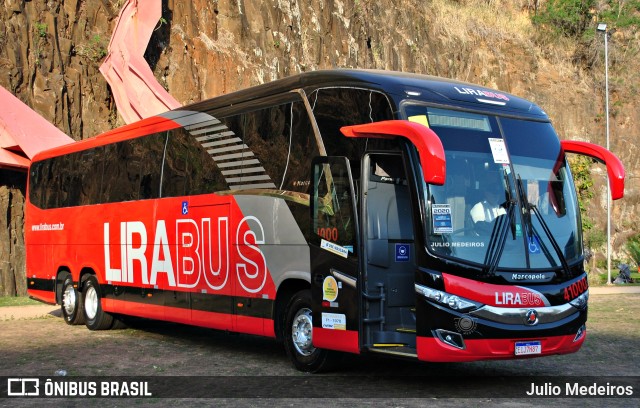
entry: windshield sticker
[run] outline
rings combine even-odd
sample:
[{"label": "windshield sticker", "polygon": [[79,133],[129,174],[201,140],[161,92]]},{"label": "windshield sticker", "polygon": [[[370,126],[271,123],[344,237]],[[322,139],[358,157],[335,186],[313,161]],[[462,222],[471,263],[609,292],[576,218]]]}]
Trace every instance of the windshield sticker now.
[{"label": "windshield sticker", "polygon": [[432,204],[432,211],[433,229],[435,234],[453,233],[451,206],[448,204]]},{"label": "windshield sticker", "polygon": [[341,246],[323,239],[322,238],[320,248],[328,251],[345,258],[348,258],[348,254],[349,252],[347,248]]},{"label": "windshield sticker", "polygon": [[537,254],[541,253],[540,244],[537,237],[533,236],[534,237],[527,237],[528,243],[528,247],[529,253],[533,254]]},{"label": "windshield sticker", "polygon": [[408,117],[408,118],[409,121],[421,124],[427,127],[429,127],[429,123],[426,115],[417,115]]},{"label": "windshield sticker", "polygon": [[504,141],[503,139],[497,138],[490,138],[488,139],[493,157],[495,163],[500,164],[509,164],[509,159]]},{"label": "windshield sticker", "polygon": [[521,224],[517,223],[515,227],[516,233],[516,237],[522,237],[522,228]]}]

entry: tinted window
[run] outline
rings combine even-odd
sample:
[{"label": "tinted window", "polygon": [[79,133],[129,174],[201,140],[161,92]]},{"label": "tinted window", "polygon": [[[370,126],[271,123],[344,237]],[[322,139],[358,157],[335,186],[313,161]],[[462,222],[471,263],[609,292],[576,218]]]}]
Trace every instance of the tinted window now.
[{"label": "tinted window", "polygon": [[219,119],[230,131],[226,138],[215,139],[217,144],[208,151],[220,167],[230,190],[258,189],[262,188],[279,190],[279,197],[284,199],[303,233],[308,239],[309,229],[308,195],[310,190],[310,165],[313,158],[319,155],[318,145],[304,104],[300,101],[294,102],[280,103],[260,109],[256,109]]},{"label": "tinted window", "polygon": [[164,160],[163,177],[161,197],[196,195],[226,190],[227,186],[221,173],[212,158],[196,139],[185,130],[182,128],[170,131]]},{"label": "tinted window", "polygon": [[104,176],[104,186],[101,192],[100,202],[107,203],[145,199],[158,198],[162,159],[167,136],[166,132],[124,141],[116,144],[105,146]]},{"label": "tinted window", "polygon": [[361,124],[393,119],[393,113],[388,100],[383,94],[374,91],[349,88],[327,88],[314,91],[309,97],[315,118],[321,133],[328,156],[346,156],[352,160],[360,160],[364,151],[373,149],[388,150],[397,142],[381,139],[352,139],[344,137],[340,132],[340,128],[344,126]]},{"label": "tinted window", "polygon": [[79,152],[34,163],[31,168],[30,199],[33,204],[41,208],[53,208],[70,206],[95,204],[99,202],[103,163],[103,149],[101,147]]},{"label": "tinted window", "polygon": [[[39,208],[54,208],[160,198],[160,197],[202,194],[228,189],[223,178],[211,157],[194,138],[182,129],[154,134],[45,160],[33,164],[31,168],[30,201]],[[164,178],[162,192],[159,185]]]},{"label": "tinted window", "polygon": [[309,166],[311,159],[319,154],[318,148],[306,110],[302,102],[294,102],[281,104],[238,114],[220,119],[232,133],[225,139],[221,139],[215,149],[210,151],[213,158],[219,164],[231,190],[265,188],[302,192],[308,192],[309,180]]},{"label": "tinted window", "polygon": [[321,245],[321,240],[331,242],[347,249],[349,255],[354,255],[357,248],[354,214],[355,214],[350,181],[348,163],[333,159],[331,163],[318,163],[314,168],[314,182],[317,194],[312,198],[314,202],[313,225],[313,239],[317,245]]}]

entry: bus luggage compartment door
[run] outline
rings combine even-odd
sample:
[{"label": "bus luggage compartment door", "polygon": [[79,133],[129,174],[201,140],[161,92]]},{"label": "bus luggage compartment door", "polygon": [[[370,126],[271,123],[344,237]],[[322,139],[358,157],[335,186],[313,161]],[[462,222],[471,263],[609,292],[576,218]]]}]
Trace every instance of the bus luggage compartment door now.
[{"label": "bus luggage compartment door", "polygon": [[311,232],[310,238],[311,283],[313,326],[313,343],[315,347],[356,353],[360,352],[360,283],[358,278],[360,269],[358,227],[358,220],[356,214],[354,183],[348,159],[344,157],[320,157],[313,160],[312,171],[313,189],[310,199]]}]

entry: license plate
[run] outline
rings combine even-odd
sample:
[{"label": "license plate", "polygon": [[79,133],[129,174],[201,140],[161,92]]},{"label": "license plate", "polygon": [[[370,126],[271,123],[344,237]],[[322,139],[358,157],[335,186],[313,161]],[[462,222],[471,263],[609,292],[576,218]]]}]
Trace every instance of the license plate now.
[{"label": "license plate", "polygon": [[526,342],[516,342],[515,347],[515,355],[519,356],[524,355],[532,355],[541,354],[542,352],[541,341],[528,341]]}]

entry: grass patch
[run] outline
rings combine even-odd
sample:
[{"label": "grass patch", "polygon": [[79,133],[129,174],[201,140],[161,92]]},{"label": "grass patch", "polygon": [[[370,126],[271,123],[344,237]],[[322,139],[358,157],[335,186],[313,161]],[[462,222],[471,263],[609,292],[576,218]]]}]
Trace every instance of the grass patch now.
[{"label": "grass patch", "polygon": [[41,305],[42,303],[25,296],[21,297],[9,296],[0,297],[0,307],[9,306],[15,306],[36,305]]},{"label": "grass patch", "polygon": [[640,336],[640,326],[637,315],[640,316],[640,296],[636,294],[617,294],[613,295],[590,296],[589,301],[588,327],[597,328],[599,332],[628,336]]}]

